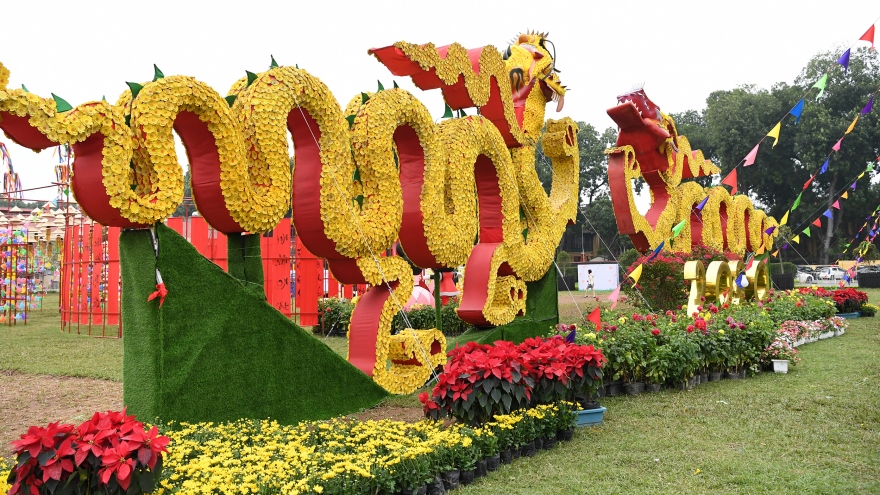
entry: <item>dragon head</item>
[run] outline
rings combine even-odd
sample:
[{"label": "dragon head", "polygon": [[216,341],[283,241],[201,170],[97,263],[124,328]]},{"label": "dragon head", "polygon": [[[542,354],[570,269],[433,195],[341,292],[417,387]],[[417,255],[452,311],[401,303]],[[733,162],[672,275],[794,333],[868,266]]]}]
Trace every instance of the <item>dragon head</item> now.
[{"label": "dragon head", "polygon": [[[557,101],[557,111],[561,111],[564,104],[565,87],[561,85],[558,74],[559,70],[555,68],[555,47],[547,38],[547,33],[530,32],[519,35],[517,39],[513,40],[505,52],[503,57],[506,63],[515,102],[524,101],[537,81],[546,101]],[[553,55],[548,49],[548,44],[553,50]]]},{"label": "dragon head", "polygon": [[622,94],[617,97],[618,103],[623,104],[629,102],[634,104],[643,118],[654,120],[660,123],[663,119],[659,106],[649,99],[645,93],[643,85],[639,85]]}]

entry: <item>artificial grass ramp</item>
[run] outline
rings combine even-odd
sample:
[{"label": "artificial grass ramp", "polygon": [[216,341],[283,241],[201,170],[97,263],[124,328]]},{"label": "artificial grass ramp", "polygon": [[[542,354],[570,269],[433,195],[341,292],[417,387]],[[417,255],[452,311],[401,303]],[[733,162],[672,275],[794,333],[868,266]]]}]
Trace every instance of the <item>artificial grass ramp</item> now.
[{"label": "artificial grass ramp", "polygon": [[[157,419],[182,421],[225,421],[243,418],[270,418],[289,424],[308,419],[323,419],[364,409],[378,402],[388,394],[371,379],[265,302],[261,292],[246,289],[242,282],[202,256],[180,235],[161,224],[157,227],[160,254],[156,259],[148,231],[125,231],[119,239],[123,280],[123,363],[124,401],[130,412],[145,420]],[[160,310],[157,300],[147,302],[148,295],[155,290],[155,269],[157,265],[169,292]],[[229,266],[232,273],[245,268]]]}]

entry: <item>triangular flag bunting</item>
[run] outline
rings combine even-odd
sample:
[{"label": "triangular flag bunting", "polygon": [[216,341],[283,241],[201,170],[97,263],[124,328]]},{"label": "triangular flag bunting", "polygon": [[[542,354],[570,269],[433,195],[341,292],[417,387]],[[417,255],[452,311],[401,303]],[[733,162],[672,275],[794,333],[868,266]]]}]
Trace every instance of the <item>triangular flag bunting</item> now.
[{"label": "triangular flag bunting", "polygon": [[696,207],[696,209],[701,212],[707,203],[710,196],[706,196]]},{"label": "triangular flag bunting", "polygon": [[829,162],[830,158],[827,158],[820,169],[819,174],[823,174],[827,172],[828,170]]},{"label": "triangular flag bunting", "polygon": [[760,144],[759,142],[749,153],[745,158],[744,165],[744,166],[748,166],[753,164],[755,161],[756,157]]},{"label": "triangular flag bunting", "polygon": [[841,197],[844,199],[848,199],[848,191],[845,191]]},{"label": "triangular flag bunting", "polygon": [[821,223],[820,218],[816,218],[816,219],[813,223],[812,221],[812,225],[814,225],[818,227],[821,227]]},{"label": "triangular flag bunting", "polygon": [[832,148],[835,151],[840,151],[843,138],[840,138],[835,144]]},{"label": "triangular flag bunting", "polygon": [[817,88],[820,90],[818,96],[817,94],[816,101],[823,95],[827,80],[828,76],[826,72],[811,88]]},{"label": "triangular flag bunting", "polygon": [[689,219],[685,219],[680,222],[675,226],[674,226],[672,230],[673,234],[673,237],[677,237],[681,232]]},{"label": "triangular flag bunting", "polygon": [[840,201],[835,201],[832,205],[833,208],[840,209],[839,202]]},{"label": "triangular flag bunting", "polygon": [[776,228],[776,226],[772,226],[770,227],[763,232],[768,235],[772,235]]},{"label": "triangular flag bunting", "polygon": [[856,115],[855,119],[853,121],[849,126],[845,133],[845,134],[849,134],[854,128],[859,119],[859,115]]},{"label": "triangular flag bunting", "polygon": [[619,284],[612,292],[608,297],[608,301],[612,301],[611,310],[615,309],[616,306],[619,298],[619,294],[621,286]]},{"label": "triangular flag bunting", "polygon": [[665,245],[665,241],[661,241],[660,245],[658,245],[658,247],[654,249],[652,253],[648,258],[647,260],[650,261],[657,257],[660,252],[661,252]]},{"label": "triangular flag bunting", "polygon": [[833,214],[829,208],[826,212],[823,213],[823,217],[824,216],[830,219],[833,219]]},{"label": "triangular flag bunting", "polygon": [[774,126],[774,127],[767,135],[768,137],[772,137],[774,138],[774,142],[772,146],[773,148],[778,142],[779,136],[781,128],[781,121]]},{"label": "triangular flag bunting", "polygon": [[596,331],[601,330],[601,318],[600,309],[597,305],[591,312],[586,319],[588,321],[594,323]]},{"label": "triangular flag bunting", "polygon": [[850,186],[853,191],[857,190],[856,189],[856,182],[855,182]]},{"label": "triangular flag bunting", "polygon": [[791,208],[791,211],[794,211],[799,206],[801,199],[802,195],[802,191],[797,197],[793,204]]},{"label": "triangular flag bunting", "polygon": [[811,235],[809,225],[808,228],[807,226],[803,232],[802,232],[805,236],[810,237],[811,237]]},{"label": "triangular flag bunting", "polygon": [[796,117],[795,126],[799,122],[804,106],[806,100],[802,99],[788,112],[792,115]]},{"label": "triangular flag bunting", "polygon": [[873,103],[874,96],[872,94],[872,96],[869,100],[869,101],[861,111],[861,115],[864,115],[871,112],[872,111]]},{"label": "triangular flag bunting", "polygon": [[156,64],[154,64],[154,75],[153,82],[154,82],[165,77],[162,71],[158,68]]},{"label": "triangular flag bunting", "polygon": [[443,117],[442,118],[452,118],[455,116],[454,115],[451,108],[448,104],[445,104],[445,108]]},{"label": "triangular flag bunting", "polygon": [[731,186],[732,189],[730,195],[735,195],[737,191],[737,178],[736,169],[734,168],[721,182],[721,184]]},{"label": "triangular flag bunting", "polygon": [[772,257],[776,257],[778,254],[779,250],[777,250],[771,254]]},{"label": "triangular flag bunting", "polygon": [[847,49],[843,54],[838,60],[837,63],[843,66],[845,70],[845,73],[848,69],[849,62],[850,56],[850,49]]},{"label": "triangular flag bunting", "polygon": [[783,216],[779,224],[780,226],[782,225],[786,225],[788,221],[789,211],[786,211],[786,212]]},{"label": "triangular flag bunting", "polygon": [[873,25],[858,39],[861,41],[868,41],[871,45],[871,50],[875,49],[874,48],[874,43],[875,25]]},{"label": "triangular flag bunting", "polygon": [[633,287],[637,284],[642,272],[642,264],[640,264],[627,276],[633,279]]},{"label": "triangular flag bunting", "polygon": [[796,235],[795,237],[790,240],[795,243],[799,243],[800,242],[799,235]]},{"label": "triangular flag bunting", "polygon": [[816,175],[812,175],[809,180],[804,184],[803,189],[806,190],[810,185],[814,179]]},{"label": "triangular flag bunting", "polygon": [[273,55],[270,54],[271,61],[270,64],[270,69],[276,68],[279,67]]}]

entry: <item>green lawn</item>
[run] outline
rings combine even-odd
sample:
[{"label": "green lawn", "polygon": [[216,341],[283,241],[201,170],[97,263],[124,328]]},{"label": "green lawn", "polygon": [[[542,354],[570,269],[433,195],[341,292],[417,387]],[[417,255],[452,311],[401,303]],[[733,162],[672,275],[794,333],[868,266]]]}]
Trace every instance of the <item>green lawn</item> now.
[{"label": "green lawn", "polygon": [[[99,338],[76,334],[75,326],[72,333],[61,332],[57,294],[50,294],[43,301],[43,310],[30,311],[27,326],[19,322],[14,326],[0,325],[0,370],[14,370],[27,373],[99,378],[122,381],[122,340],[117,338]],[[81,326],[81,332],[86,332],[86,326]],[[100,334],[101,328],[92,329]]]},{"label": "green lawn", "polygon": [[[801,353],[802,361],[786,375],[765,372],[741,381],[726,381],[701,385],[689,392],[668,391],[634,397],[604,398],[602,404],[608,408],[603,426],[579,429],[574,440],[551,451],[542,452],[532,459],[518,461],[459,491],[461,495],[480,494],[637,493],[880,493],[880,356],[880,318],[861,318],[853,322],[845,335],[805,346]],[[877,301],[876,289],[870,300]]]}]

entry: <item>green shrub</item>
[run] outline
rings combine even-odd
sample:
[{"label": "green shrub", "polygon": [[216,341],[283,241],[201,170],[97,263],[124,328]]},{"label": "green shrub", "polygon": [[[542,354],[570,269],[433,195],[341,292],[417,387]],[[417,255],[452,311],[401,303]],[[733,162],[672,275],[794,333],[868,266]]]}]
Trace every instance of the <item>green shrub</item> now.
[{"label": "green shrub", "polygon": [[330,334],[335,333],[344,335],[348,332],[351,316],[354,306],[349,300],[342,298],[327,298],[319,300],[318,305],[319,316],[321,323],[315,330]]},{"label": "green shrub", "polygon": [[631,248],[625,251],[618,259],[621,269],[631,266],[641,255],[636,249]]},{"label": "green shrub", "polygon": [[772,275],[783,273],[788,274],[796,274],[797,270],[797,266],[790,262],[785,262],[783,263],[771,263],[768,265],[769,273]]}]

